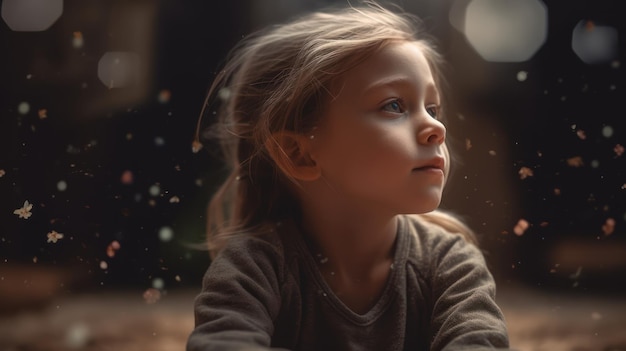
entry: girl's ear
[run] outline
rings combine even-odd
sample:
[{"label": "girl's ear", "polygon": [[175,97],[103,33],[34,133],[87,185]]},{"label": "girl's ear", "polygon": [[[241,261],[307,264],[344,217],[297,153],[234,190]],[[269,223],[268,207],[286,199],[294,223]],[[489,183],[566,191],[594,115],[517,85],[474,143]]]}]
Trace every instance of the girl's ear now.
[{"label": "girl's ear", "polygon": [[266,140],[265,146],[270,156],[285,175],[294,179],[304,181],[313,181],[319,179],[321,175],[321,170],[315,161],[311,156],[311,139],[303,135],[288,131],[280,131],[282,132],[273,133],[271,137]]}]

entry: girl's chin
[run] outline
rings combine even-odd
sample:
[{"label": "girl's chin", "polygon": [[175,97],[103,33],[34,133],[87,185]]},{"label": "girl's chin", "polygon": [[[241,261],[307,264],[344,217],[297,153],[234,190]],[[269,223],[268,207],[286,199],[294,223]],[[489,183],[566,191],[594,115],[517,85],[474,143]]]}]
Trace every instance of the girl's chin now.
[{"label": "girl's chin", "polygon": [[435,197],[428,199],[423,200],[420,204],[414,207],[410,213],[417,214],[427,213],[436,210],[439,206],[441,202],[441,196],[435,196]]}]

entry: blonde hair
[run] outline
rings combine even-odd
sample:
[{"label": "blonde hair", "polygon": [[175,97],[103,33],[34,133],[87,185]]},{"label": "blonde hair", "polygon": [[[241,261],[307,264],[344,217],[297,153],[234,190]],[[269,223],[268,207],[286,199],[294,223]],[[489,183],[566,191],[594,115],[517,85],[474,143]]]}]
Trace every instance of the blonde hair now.
[{"label": "blonde hair", "polygon": [[[369,1],[365,6],[311,13],[286,24],[271,27],[248,36],[237,44],[231,52],[223,69],[219,73],[210,88],[201,115],[214,101],[220,103],[216,112],[218,120],[210,130],[209,137],[219,139],[230,173],[212,198],[208,210],[207,229],[209,249],[213,255],[223,246],[225,239],[233,235],[268,230],[268,225],[290,216],[298,216],[298,205],[287,184],[289,180],[279,169],[269,155],[265,145],[268,140],[272,141],[273,133],[285,130],[306,134],[318,122],[322,108],[330,99],[329,87],[347,71],[393,42],[406,41],[419,43],[440,89],[443,83],[440,68],[442,61],[428,36],[419,29],[420,21],[410,14],[393,12]],[[199,143],[200,122],[194,143]],[[439,217],[426,216],[437,223]],[[474,237],[468,229],[466,236]]]}]

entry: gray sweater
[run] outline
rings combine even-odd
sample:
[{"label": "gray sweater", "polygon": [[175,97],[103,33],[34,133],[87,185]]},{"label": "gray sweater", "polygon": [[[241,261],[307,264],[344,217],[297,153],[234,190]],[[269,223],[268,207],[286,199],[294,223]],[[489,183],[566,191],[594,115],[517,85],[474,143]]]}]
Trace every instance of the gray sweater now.
[{"label": "gray sweater", "polygon": [[371,310],[364,314],[358,314],[346,307],[327,285],[296,226],[284,225],[271,234],[233,238],[212,262],[204,278],[202,289],[195,302],[195,327],[188,340],[186,351],[232,350],[265,350],[272,348],[295,350],[446,350],[496,348],[508,348],[508,337],[503,316],[495,301],[495,284],[480,251],[457,234],[447,232],[414,216],[399,216],[393,268],[380,298]]}]

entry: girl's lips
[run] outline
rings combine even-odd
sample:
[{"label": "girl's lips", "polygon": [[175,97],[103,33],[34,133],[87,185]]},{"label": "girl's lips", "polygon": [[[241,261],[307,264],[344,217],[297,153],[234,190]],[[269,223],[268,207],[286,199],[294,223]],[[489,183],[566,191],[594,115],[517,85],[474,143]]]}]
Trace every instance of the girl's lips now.
[{"label": "girl's lips", "polygon": [[438,167],[429,166],[426,166],[422,167],[416,168],[412,171],[416,172],[434,174],[438,174],[443,175],[444,173],[443,169],[442,169]]},{"label": "girl's lips", "polygon": [[436,171],[443,173],[444,168],[445,164],[445,160],[443,158],[439,157],[435,157],[435,158],[429,160],[422,165],[413,169],[413,171],[427,171],[438,172]]}]

